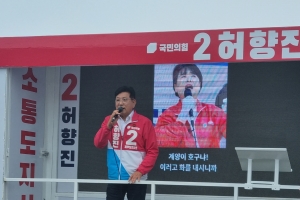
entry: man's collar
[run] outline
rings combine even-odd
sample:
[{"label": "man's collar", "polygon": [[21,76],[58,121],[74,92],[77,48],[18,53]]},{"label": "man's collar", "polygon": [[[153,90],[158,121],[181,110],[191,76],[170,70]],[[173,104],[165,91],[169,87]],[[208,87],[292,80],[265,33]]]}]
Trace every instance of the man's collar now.
[{"label": "man's collar", "polygon": [[[134,115],[134,110],[132,110],[130,114],[126,117],[125,122],[130,121],[132,121],[133,113]],[[123,118],[122,120],[124,121]]]}]

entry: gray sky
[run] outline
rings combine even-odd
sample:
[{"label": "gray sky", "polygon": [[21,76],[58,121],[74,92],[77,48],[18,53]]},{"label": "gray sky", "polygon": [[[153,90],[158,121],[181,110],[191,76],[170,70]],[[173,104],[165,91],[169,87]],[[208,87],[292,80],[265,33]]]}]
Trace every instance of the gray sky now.
[{"label": "gray sky", "polygon": [[232,28],[270,27],[287,26],[300,26],[300,0],[294,0],[284,1],[282,0],[254,0],[250,1],[234,0],[225,0],[227,1],[213,0],[208,1],[200,0],[188,0],[184,1],[180,0],[130,0],[126,1],[114,0],[50,0],[46,1],[34,0],[25,1],[19,0],[2,0],[0,3],[0,37],[7,36],[55,35],[76,34],[110,33],[131,32],[175,31],[180,30],[202,30]]}]

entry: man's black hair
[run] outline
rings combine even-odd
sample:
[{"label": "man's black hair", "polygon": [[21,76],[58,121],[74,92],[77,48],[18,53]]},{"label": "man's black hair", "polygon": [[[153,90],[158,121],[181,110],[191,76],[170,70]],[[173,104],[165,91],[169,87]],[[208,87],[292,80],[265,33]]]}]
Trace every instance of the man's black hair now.
[{"label": "man's black hair", "polygon": [[[200,84],[200,90],[202,87],[202,83],[203,79],[202,74],[199,68],[194,64],[180,64],[176,65],[173,71],[173,87],[174,91],[176,90],[175,89],[174,85],[177,84],[177,80],[178,78],[179,72],[183,70],[183,74],[184,72],[185,74],[188,69],[199,78]],[[174,93],[176,94],[174,95],[178,96],[177,92]]]},{"label": "man's black hair", "polygon": [[115,92],[115,97],[121,93],[124,92],[128,92],[130,94],[130,98],[132,99],[136,99],[135,94],[135,89],[134,91],[133,87],[127,86],[122,86],[118,88]]}]

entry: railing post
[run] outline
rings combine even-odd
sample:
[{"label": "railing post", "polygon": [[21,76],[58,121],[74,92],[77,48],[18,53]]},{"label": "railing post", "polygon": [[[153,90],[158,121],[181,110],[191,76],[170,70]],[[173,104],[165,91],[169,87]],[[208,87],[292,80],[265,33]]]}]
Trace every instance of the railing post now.
[{"label": "railing post", "polygon": [[238,187],[235,186],[234,189],[234,200],[238,200]]},{"label": "railing post", "polygon": [[247,183],[245,187],[245,189],[252,189],[252,159],[249,158],[248,161],[247,176]]},{"label": "railing post", "polygon": [[279,159],[275,159],[275,164],[274,177],[274,181],[275,185],[278,185],[279,179]]},{"label": "railing post", "polygon": [[247,174],[247,184],[251,184],[252,178],[252,159],[248,159],[248,163]]},{"label": "railing post", "polygon": [[74,200],[78,200],[78,182],[76,181],[74,181]]},{"label": "railing post", "polygon": [[275,164],[274,175],[274,179],[273,186],[272,190],[280,190],[279,185],[279,159],[275,159]]},{"label": "railing post", "polygon": [[156,190],[155,185],[154,183],[151,183],[151,200],[155,200],[155,195],[156,193],[155,188]]}]

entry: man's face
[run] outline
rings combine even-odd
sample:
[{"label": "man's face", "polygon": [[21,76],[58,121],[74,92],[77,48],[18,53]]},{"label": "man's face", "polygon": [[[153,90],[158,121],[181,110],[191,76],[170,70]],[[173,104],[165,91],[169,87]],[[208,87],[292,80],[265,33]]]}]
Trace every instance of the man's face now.
[{"label": "man's face", "polygon": [[124,108],[122,112],[121,113],[121,117],[127,117],[131,112],[134,108],[136,104],[136,100],[130,98],[130,94],[127,92],[122,92],[116,96],[115,103],[116,109],[118,109],[120,107]]},{"label": "man's face", "polygon": [[180,99],[181,99],[185,98],[184,93],[185,89],[190,89],[191,93],[194,98],[198,98],[197,97],[200,91],[200,86],[201,84],[197,75],[193,74],[190,69],[182,69],[179,73],[177,78],[177,82],[178,83],[174,84],[175,92],[177,92],[178,95]]}]

